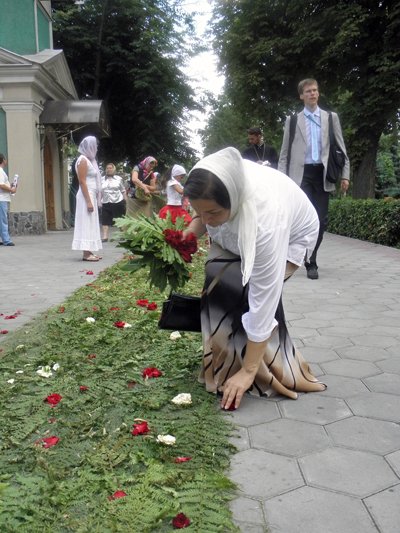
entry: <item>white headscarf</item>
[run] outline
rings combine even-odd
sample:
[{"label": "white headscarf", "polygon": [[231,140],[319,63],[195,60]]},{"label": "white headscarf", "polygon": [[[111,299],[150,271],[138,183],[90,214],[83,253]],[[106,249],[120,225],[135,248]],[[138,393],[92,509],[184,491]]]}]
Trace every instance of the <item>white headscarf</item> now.
[{"label": "white headscarf", "polygon": [[102,191],[101,182],[101,175],[96,158],[98,148],[97,147],[97,141],[96,137],[92,136],[88,136],[83,139],[79,145],[78,152],[88,158],[97,173],[96,180],[98,195],[98,202],[101,202],[101,189]]},{"label": "white headscarf", "polygon": [[216,175],[224,184],[228,192],[231,205],[230,217],[227,223],[231,225],[233,231],[238,233],[238,243],[241,259],[242,282],[244,286],[249,280],[253,268],[255,257],[255,249],[257,229],[257,217],[255,199],[256,191],[250,176],[246,174],[240,152],[233,147],[229,147],[208,156],[198,162],[192,169],[204,169],[209,171]]},{"label": "white headscarf", "polygon": [[180,165],[175,164],[172,168],[171,173],[171,177],[174,178],[177,176],[179,176],[186,175],[186,171],[184,167]]}]

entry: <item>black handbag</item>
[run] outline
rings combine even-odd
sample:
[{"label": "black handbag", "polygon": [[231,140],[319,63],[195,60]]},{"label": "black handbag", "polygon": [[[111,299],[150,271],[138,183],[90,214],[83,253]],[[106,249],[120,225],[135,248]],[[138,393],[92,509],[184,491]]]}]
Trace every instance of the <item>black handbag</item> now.
[{"label": "black handbag", "polygon": [[200,312],[201,308],[201,298],[177,293],[171,292],[168,299],[163,303],[161,316],[158,325],[160,329],[184,331],[201,332],[201,326]]},{"label": "black handbag", "polygon": [[333,130],[332,115],[333,114],[329,113],[329,138],[330,144],[326,178],[330,183],[336,184],[338,180],[342,174],[342,170],[345,164],[345,155],[341,148],[337,145]]}]

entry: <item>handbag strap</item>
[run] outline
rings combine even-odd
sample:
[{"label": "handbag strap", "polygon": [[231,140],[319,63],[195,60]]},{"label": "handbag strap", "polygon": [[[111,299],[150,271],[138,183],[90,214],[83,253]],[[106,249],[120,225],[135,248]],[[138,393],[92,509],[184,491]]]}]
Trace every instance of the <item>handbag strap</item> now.
[{"label": "handbag strap", "polygon": [[336,144],[336,141],[333,129],[333,125],[332,114],[333,113],[329,112],[329,120],[328,118],[329,126],[329,141],[331,146]]}]

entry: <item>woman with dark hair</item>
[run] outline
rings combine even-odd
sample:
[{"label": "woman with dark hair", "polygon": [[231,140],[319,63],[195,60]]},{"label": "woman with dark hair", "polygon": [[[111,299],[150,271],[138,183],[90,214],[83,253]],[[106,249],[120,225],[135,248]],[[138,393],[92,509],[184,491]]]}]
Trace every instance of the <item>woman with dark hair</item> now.
[{"label": "woman with dark hair", "polygon": [[221,408],[238,408],[245,391],[258,395],[269,395],[277,393],[296,399],[298,391],[320,391],[327,388],[311,374],[308,364],[294,346],[287,331],[281,298],[284,281],[290,277],[311,253],[318,235],[319,223],[315,210],[302,190],[291,179],[275,170],[243,159],[235,148],[226,148],[199,161],[191,171],[184,190],[196,214],[185,232],[194,232],[198,237],[208,231],[212,244],[206,266],[206,279],[202,299],[202,312],[201,317],[204,355],[201,377],[208,391],[222,393]]},{"label": "woman with dark hair", "polygon": [[166,190],[167,200],[167,204],[160,209],[159,214],[159,218],[166,219],[169,212],[170,214],[172,222],[175,223],[177,217],[184,218],[186,224],[190,223],[192,219],[188,212],[182,207],[182,198],[184,189],[183,188],[182,182],[186,175],[186,170],[180,165],[175,164],[162,176],[160,184],[162,190]]}]

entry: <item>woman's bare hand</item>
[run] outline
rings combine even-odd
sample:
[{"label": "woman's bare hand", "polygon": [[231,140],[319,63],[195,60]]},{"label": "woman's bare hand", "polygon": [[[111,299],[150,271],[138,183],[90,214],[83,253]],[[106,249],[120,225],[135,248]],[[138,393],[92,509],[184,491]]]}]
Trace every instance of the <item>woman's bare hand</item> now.
[{"label": "woman's bare hand", "polygon": [[223,388],[223,397],[221,403],[221,408],[227,410],[233,407],[236,409],[238,408],[241,402],[242,398],[244,394],[251,386],[254,380],[255,374],[247,372],[243,367],[241,370],[228,379]]}]

